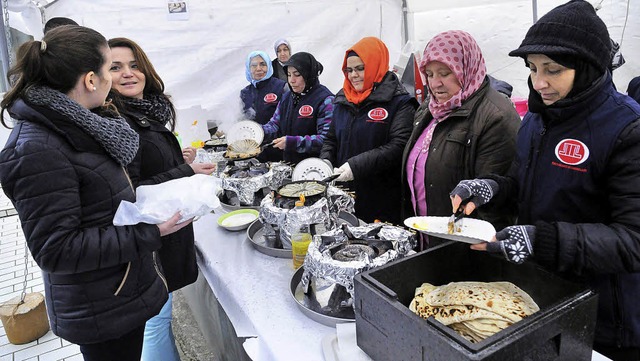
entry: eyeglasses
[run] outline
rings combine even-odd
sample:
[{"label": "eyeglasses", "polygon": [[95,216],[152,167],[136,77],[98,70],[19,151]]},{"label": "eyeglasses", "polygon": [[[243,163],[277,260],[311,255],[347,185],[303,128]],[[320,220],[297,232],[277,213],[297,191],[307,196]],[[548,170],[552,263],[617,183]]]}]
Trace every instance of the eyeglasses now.
[{"label": "eyeglasses", "polygon": [[364,72],[365,68],[364,65],[360,65],[353,68],[348,67],[344,69],[343,70],[344,73],[349,74],[350,74],[355,71],[356,72],[360,73]]},{"label": "eyeglasses", "polygon": [[260,67],[267,67],[266,63],[262,62],[260,63],[254,64],[250,64],[250,68],[254,69]]}]

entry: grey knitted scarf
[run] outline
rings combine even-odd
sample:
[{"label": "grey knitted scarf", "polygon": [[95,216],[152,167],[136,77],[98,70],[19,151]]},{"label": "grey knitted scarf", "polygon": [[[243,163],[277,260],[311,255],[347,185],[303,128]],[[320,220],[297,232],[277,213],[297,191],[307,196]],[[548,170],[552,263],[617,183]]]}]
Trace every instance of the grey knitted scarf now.
[{"label": "grey knitted scarf", "polygon": [[172,112],[170,106],[169,101],[166,97],[159,95],[145,95],[145,99],[140,99],[132,98],[123,96],[121,100],[127,108],[143,114],[153,121],[156,121],[164,126],[172,119]]},{"label": "grey knitted scarf", "polygon": [[44,86],[32,86],[26,91],[25,100],[31,104],[48,108],[66,117],[94,139],[106,150],[109,155],[121,165],[125,166],[130,163],[135,156],[137,152],[139,144],[139,135],[129,126],[124,118],[118,117],[113,118],[100,116],[83,107],[63,93]]}]

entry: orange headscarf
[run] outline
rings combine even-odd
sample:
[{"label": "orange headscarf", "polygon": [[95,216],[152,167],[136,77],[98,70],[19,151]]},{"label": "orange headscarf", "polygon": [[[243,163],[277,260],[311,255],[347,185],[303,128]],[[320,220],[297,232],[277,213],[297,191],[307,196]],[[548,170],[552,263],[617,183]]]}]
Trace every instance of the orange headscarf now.
[{"label": "orange headscarf", "polygon": [[385,44],[379,39],[375,37],[365,37],[358,42],[345,52],[345,57],[343,62],[342,69],[346,69],[347,56],[351,50],[355,52],[361,59],[365,66],[364,75],[363,92],[356,91],[348,78],[347,74],[343,71],[345,78],[343,88],[344,93],[348,101],[354,104],[358,104],[365,100],[372,92],[374,83],[380,83],[389,69],[389,53]]}]

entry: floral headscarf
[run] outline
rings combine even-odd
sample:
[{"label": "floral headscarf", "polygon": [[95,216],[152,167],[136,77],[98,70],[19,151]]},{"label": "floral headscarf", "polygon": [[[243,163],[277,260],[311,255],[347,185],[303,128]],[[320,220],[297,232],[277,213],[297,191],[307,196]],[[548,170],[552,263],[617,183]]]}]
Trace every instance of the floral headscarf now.
[{"label": "floral headscarf", "polygon": [[343,87],[344,93],[348,101],[354,104],[359,104],[363,101],[368,98],[372,91],[375,83],[380,83],[389,69],[389,53],[385,44],[379,39],[375,37],[365,37],[358,42],[345,52],[345,56],[343,62],[342,69],[346,68],[347,59],[351,51],[355,52],[361,59],[365,66],[363,88],[362,92],[356,91],[348,77],[347,73],[344,73],[345,78]]},{"label": "floral headscarf", "polygon": [[426,65],[431,62],[438,61],[449,67],[455,75],[461,86],[461,90],[450,99],[442,104],[437,102],[431,89],[427,89],[431,95],[431,100],[429,104],[429,109],[434,118],[438,121],[444,119],[454,110],[460,107],[462,103],[480,88],[486,76],[486,66],[481,50],[475,40],[469,33],[458,30],[449,30],[437,35],[426,45],[420,65],[420,70],[424,75]]}]

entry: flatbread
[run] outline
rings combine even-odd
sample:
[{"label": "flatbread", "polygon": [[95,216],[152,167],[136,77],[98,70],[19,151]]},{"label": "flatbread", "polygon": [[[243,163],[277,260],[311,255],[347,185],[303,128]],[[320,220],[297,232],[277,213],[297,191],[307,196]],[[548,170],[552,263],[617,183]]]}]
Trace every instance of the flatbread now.
[{"label": "flatbread", "polygon": [[493,282],[489,283],[481,282],[456,282],[438,287],[425,296],[426,302],[433,306],[460,305],[472,305],[490,311],[508,319],[513,322],[519,321],[523,318],[539,310],[539,308],[532,298],[519,288],[510,282]]},{"label": "flatbread", "polygon": [[478,342],[506,328],[540,309],[530,296],[513,284],[508,282],[495,282],[491,283],[475,282],[458,282],[438,287],[425,282],[415,290],[414,297],[409,306],[410,310],[425,319],[432,317],[443,324],[450,327],[463,337],[473,343]]}]

